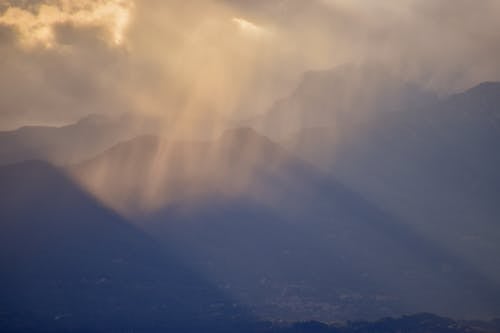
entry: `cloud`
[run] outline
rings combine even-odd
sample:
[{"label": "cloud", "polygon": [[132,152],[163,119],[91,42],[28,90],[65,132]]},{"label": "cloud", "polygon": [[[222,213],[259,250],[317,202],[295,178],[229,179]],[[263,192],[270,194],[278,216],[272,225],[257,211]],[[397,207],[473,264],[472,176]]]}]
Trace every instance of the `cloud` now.
[{"label": "cloud", "polygon": [[106,29],[109,34],[109,41],[118,44],[122,43],[125,31],[128,25],[130,18],[130,13],[133,3],[129,0],[111,0],[107,1],[97,0],[74,1],[68,0],[61,0],[57,1],[42,1],[22,2],[18,5],[13,1],[9,1],[0,17],[0,24],[9,25],[19,32],[20,41],[27,47],[41,45],[47,47],[51,47],[55,42],[54,27],[58,25],[67,23],[82,26],[98,26]]},{"label": "cloud", "polygon": [[497,14],[500,10],[500,2],[493,0],[478,1],[468,0],[387,0],[375,1],[353,0],[318,0],[305,2],[299,0],[251,1],[226,0],[226,2],[250,12],[256,17],[273,22],[279,26],[284,36],[294,41],[297,46],[294,50],[311,67],[327,67],[342,63],[381,62],[403,75],[417,81],[431,88],[444,92],[450,92],[467,88],[482,81],[500,79],[500,22],[497,18]]},{"label": "cloud", "polygon": [[[217,134],[243,99],[250,100],[249,87],[262,72],[256,69],[267,63],[273,52],[268,39],[248,38],[248,24],[246,33],[233,21],[240,13],[214,1],[203,2],[165,1],[136,2],[87,0],[89,1],[41,1],[8,6],[1,14],[4,39],[12,38],[1,64],[3,76],[0,83],[5,89],[0,92],[0,116],[2,128],[12,128],[26,124],[57,124],[72,121],[88,113],[133,112],[164,115],[165,123],[178,132],[189,131],[195,132],[201,128],[210,128],[206,121],[214,123],[209,132]],[[130,20],[124,30],[117,18],[122,16],[125,9]],[[253,35],[266,29],[254,25]],[[109,8],[116,8],[118,14],[107,13]],[[117,43],[116,34],[123,34]]]},{"label": "cloud", "polygon": [[122,0],[4,0],[0,5],[0,128],[12,128],[26,124],[56,124],[68,122],[90,113],[113,113],[129,111],[164,115],[165,123],[182,130],[196,132],[207,121],[212,122],[212,135],[231,121],[265,111],[275,100],[291,91],[304,70],[329,68],[346,63],[374,62],[384,64],[401,76],[435,90],[447,93],[467,88],[482,81],[500,79],[500,24],[495,14],[499,12],[500,2],[493,0],[476,1],[468,0],[383,0],[375,2],[336,0],[210,0],[204,1],[158,0],[144,1]]},{"label": "cloud", "polygon": [[117,110],[128,111],[127,104],[117,87],[117,82],[126,76],[126,65],[125,46],[118,42],[125,32],[123,17],[126,11],[132,11],[132,3],[128,1],[102,1],[98,0],[78,1],[7,1],[0,12],[0,70],[2,74],[0,81],[0,129],[10,129],[25,125],[47,124],[59,125],[71,122],[89,113],[109,113]]},{"label": "cloud", "polygon": [[231,19],[245,35],[246,34],[249,36],[259,38],[263,37],[269,34],[270,33],[263,28],[243,18],[239,17],[235,17]]}]

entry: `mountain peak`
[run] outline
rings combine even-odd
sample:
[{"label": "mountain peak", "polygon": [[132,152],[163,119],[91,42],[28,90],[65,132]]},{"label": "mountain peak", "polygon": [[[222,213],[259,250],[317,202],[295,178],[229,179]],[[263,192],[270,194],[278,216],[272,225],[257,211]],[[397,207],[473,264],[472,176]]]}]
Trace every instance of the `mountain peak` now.
[{"label": "mountain peak", "polygon": [[489,96],[496,95],[500,96],[500,82],[490,81],[485,81],[487,82],[482,82],[475,86],[467,90],[462,93],[457,94],[457,96],[463,95],[474,96]]},{"label": "mountain peak", "polygon": [[92,113],[80,119],[75,123],[70,125],[81,125],[85,124],[94,125],[98,125],[103,124],[109,121],[108,117],[104,115],[95,113]]},{"label": "mountain peak", "polygon": [[486,89],[493,88],[500,89],[500,82],[496,81],[486,81],[481,83],[476,86],[478,88]]},{"label": "mountain peak", "polygon": [[257,131],[250,127],[237,127],[239,128],[234,128],[226,130],[222,135],[220,139],[222,141],[246,142],[249,142],[259,140],[263,140],[270,141],[266,137],[258,133]]},{"label": "mountain peak", "polygon": [[453,106],[457,106],[463,107],[466,105],[472,109],[477,110],[481,110],[490,112],[497,115],[499,109],[500,103],[500,82],[484,82],[462,93],[457,94],[453,96],[450,100]]},{"label": "mountain peak", "polygon": [[465,94],[473,94],[471,93],[478,94],[500,94],[500,82],[491,81],[487,81],[481,83],[470,89],[465,92]]}]

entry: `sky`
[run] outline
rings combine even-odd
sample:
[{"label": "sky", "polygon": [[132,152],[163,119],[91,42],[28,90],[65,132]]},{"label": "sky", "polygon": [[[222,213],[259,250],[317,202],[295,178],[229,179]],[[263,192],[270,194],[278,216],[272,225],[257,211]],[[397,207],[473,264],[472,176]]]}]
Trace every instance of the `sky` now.
[{"label": "sky", "polygon": [[160,116],[168,124],[175,123],[174,132],[196,132],[207,125],[214,133],[234,119],[243,119],[266,111],[275,100],[288,94],[306,70],[326,69],[348,63],[378,63],[402,77],[442,94],[457,92],[484,81],[500,80],[500,21],[496,18],[500,10],[500,1],[492,0],[301,0],[164,0],[0,0],[0,130],[8,130],[27,125],[64,125],[92,113],[119,114],[126,112]]}]

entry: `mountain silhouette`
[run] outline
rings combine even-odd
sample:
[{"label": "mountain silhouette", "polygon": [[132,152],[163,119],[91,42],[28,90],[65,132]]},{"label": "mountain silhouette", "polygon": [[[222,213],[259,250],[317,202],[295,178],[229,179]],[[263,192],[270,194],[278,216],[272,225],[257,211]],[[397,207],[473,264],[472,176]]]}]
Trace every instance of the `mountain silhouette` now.
[{"label": "mountain silhouette", "polygon": [[262,116],[249,120],[246,124],[256,128],[275,139],[282,140],[293,133],[305,128],[324,126],[334,128],[335,132],[342,132],[346,126],[351,126],[359,122],[363,122],[381,112],[390,112],[412,107],[430,104],[436,101],[437,97],[432,93],[426,91],[415,84],[403,80],[394,75],[386,68],[376,64],[354,65],[348,64],[328,70],[306,72],[293,92],[285,98],[278,101]]},{"label": "mountain silhouette", "polygon": [[9,164],[33,159],[43,160],[60,165],[82,161],[97,154],[119,142],[136,136],[143,133],[148,133],[156,128],[150,123],[155,123],[150,119],[144,119],[128,114],[113,117],[93,114],[81,119],[73,124],[58,127],[48,126],[26,126],[15,130],[0,132],[0,165]]},{"label": "mountain silhouette", "polygon": [[[73,172],[82,183],[90,179],[90,189],[102,197],[102,201],[131,209],[142,198],[141,191],[151,172],[166,172],[151,178],[159,183],[156,193],[166,195],[166,200],[139,214],[132,214],[134,221],[162,244],[169,244],[172,251],[197,271],[266,318],[331,319],[375,318],[425,310],[450,315],[489,316],[497,310],[498,286],[445,248],[429,240],[411,227],[358,193],[349,189],[330,175],[297,157],[267,138],[248,128],[230,130],[214,142],[165,142],[156,137],[142,137],[120,144],[95,158],[74,167]],[[92,183],[98,173],[100,182]],[[123,186],[116,191],[115,184]]]},{"label": "mountain silhouette", "polygon": [[2,192],[0,203],[0,265],[2,269],[0,276],[0,331],[63,331],[80,330],[103,331],[127,329],[166,330],[181,327],[186,330],[193,325],[201,323],[210,327],[210,323],[222,320],[230,326],[234,320],[245,321],[248,317],[244,310],[222,292],[186,266],[164,248],[159,246],[151,238],[97,202],[73,183],[63,171],[44,162],[29,161],[0,168],[0,187]]},{"label": "mountain silhouette", "polygon": [[499,251],[497,239],[500,235],[497,221],[500,214],[497,199],[500,192],[500,180],[498,173],[500,158],[497,147],[500,140],[500,122],[498,117],[500,108],[500,84],[489,82],[425,106],[403,109],[397,112],[381,113],[361,126],[353,127],[345,126],[345,132],[336,136],[334,128],[306,129],[298,133],[285,144],[303,157],[329,171],[345,184],[416,229],[425,237],[433,240],[466,261],[494,281],[500,281],[500,272],[496,263]]}]

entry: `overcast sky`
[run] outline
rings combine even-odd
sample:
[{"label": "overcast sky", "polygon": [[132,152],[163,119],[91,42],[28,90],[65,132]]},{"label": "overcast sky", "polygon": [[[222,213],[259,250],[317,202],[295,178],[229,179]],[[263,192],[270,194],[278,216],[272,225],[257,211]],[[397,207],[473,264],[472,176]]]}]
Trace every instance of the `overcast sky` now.
[{"label": "overcast sky", "polygon": [[151,0],[147,1],[115,0],[0,0],[0,129],[10,129],[29,124],[62,124],[73,121],[89,113],[108,113],[135,112],[156,114],[188,123],[207,116],[232,118],[262,112],[276,99],[285,95],[293,88],[303,70],[331,68],[339,64],[373,62],[383,64],[402,77],[443,93],[459,91],[486,80],[500,80],[500,0],[242,0]]}]

